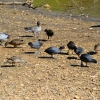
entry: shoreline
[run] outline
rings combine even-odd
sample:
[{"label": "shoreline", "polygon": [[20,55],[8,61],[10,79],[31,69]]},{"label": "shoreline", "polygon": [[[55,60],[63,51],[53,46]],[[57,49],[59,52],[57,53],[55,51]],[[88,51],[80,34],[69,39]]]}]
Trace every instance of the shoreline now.
[{"label": "shoreline", "polygon": [[[97,18],[86,15],[82,14],[84,15],[76,15],[64,13],[63,12],[61,13],[62,12],[53,11],[49,11],[42,8],[33,9],[20,5],[8,5],[8,8],[12,8],[16,8],[20,10],[27,10],[32,13],[39,14],[37,13],[42,14],[46,16],[53,17],[58,17],[63,18],[67,19],[65,18],[69,19],[67,18],[74,19],[75,18],[79,20],[83,20],[89,22],[100,22],[100,18],[96,17]],[[22,2],[24,0],[17,0]],[[14,6],[15,6],[16,7],[14,7]]]}]

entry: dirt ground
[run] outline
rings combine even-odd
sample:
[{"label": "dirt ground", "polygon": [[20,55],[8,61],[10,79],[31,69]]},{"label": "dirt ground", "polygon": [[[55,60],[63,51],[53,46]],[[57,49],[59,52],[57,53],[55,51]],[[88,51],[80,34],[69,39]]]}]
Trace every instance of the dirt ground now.
[{"label": "dirt ground", "polygon": [[[23,39],[25,42],[25,44],[18,47],[19,48],[14,48],[10,45],[9,44],[7,49],[6,47],[0,46],[0,80],[0,100],[100,100],[100,62],[99,64],[100,58],[100,53],[96,54],[97,55],[92,55],[93,58],[97,59],[98,63],[97,64],[91,63],[88,64],[89,67],[80,67],[80,60],[74,59],[68,59],[68,57],[77,57],[76,54],[72,55],[55,55],[53,56],[57,59],[54,59],[48,57],[51,56],[44,52],[45,49],[51,46],[59,47],[62,45],[66,46],[64,50],[61,51],[66,52],[68,51],[67,44],[69,41],[73,41],[79,46],[84,48],[85,52],[93,51],[94,46],[96,43],[100,43],[100,28],[90,28],[91,25],[98,25],[100,22],[86,21],[79,19],[68,17],[69,18],[64,17],[54,16],[47,16],[42,13],[34,13],[34,10],[33,12],[28,9],[17,9],[12,7],[4,6],[0,5],[0,31],[3,32],[7,33],[10,35],[10,39],[14,39],[19,38]],[[12,56],[18,56],[27,61],[28,65],[29,66],[24,66],[26,65],[22,64],[19,66],[15,67],[11,67],[3,66],[6,59],[7,58],[11,57]],[[29,33],[25,32],[24,27],[36,25],[37,20],[38,22],[39,20],[42,24],[42,30],[38,35],[36,38],[30,36],[33,36],[33,33]],[[35,52],[37,50],[31,48],[27,45],[28,43],[29,42],[36,41],[39,39],[45,39],[49,41],[44,42],[43,45],[40,50],[41,50],[41,54],[37,54],[31,53],[31,52]],[[48,40],[46,35],[44,31],[47,27],[47,29],[52,29],[55,33],[53,37],[49,40]],[[29,54],[26,52],[30,52],[30,53]],[[38,11],[37,9],[35,12]]]}]

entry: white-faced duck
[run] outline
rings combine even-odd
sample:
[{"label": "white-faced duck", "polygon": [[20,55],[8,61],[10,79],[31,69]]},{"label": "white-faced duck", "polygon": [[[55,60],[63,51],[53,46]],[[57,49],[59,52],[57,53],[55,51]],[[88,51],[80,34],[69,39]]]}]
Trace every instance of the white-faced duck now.
[{"label": "white-faced duck", "polygon": [[34,33],[35,38],[37,36],[35,35],[41,31],[41,25],[40,27],[41,24],[39,20],[37,23],[37,26],[25,27],[24,30],[25,28],[26,32],[30,32]]}]

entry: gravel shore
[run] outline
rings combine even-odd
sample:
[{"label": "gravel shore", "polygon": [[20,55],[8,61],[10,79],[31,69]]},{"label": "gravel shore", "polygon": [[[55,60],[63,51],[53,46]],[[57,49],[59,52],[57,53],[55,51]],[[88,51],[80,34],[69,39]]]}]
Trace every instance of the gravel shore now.
[{"label": "gravel shore", "polygon": [[[43,51],[47,48],[51,46],[59,47],[64,44],[65,48],[65,49],[61,51],[66,53],[68,51],[67,44],[69,41],[73,41],[79,46],[84,48],[85,52],[93,51],[93,48],[95,44],[100,43],[100,28],[89,28],[93,25],[97,25],[100,23],[99,19],[88,21],[89,18],[84,17],[85,21],[82,19],[83,17],[77,18],[69,16],[62,15],[62,14],[44,11],[43,11],[39,8],[36,10],[30,9],[26,7],[22,6],[18,6],[0,5],[0,31],[3,32],[7,33],[11,36],[10,39],[23,39],[25,42],[25,44],[18,47],[19,48],[14,48],[10,45],[6,48],[2,46],[0,46],[0,67],[0,100],[100,100],[100,62],[99,64],[100,58],[100,53],[91,56],[95,59],[97,59],[98,63],[97,64],[91,63],[88,64],[89,67],[80,67],[80,60],[74,59],[67,59],[70,58],[77,57],[77,55],[76,54],[70,55],[55,55],[53,56],[57,59],[52,59],[48,57],[51,56],[47,54]],[[28,66],[23,65],[25,64],[20,64],[20,66],[14,67],[10,67],[4,66],[4,62],[5,62],[7,57],[8,58],[12,56],[18,56],[22,58],[27,61]],[[25,32],[24,27],[36,25],[36,21],[41,21],[42,25],[42,30],[38,35],[38,37],[33,37],[33,33],[29,33]],[[37,39],[43,39],[47,40],[47,41],[43,43],[43,45],[40,50],[42,52],[39,54],[37,54],[31,53],[36,51],[37,50],[31,48],[28,46],[28,42],[35,41],[39,40]],[[54,32],[54,36],[50,39],[52,40],[48,40],[47,37],[44,31],[47,27],[47,29],[52,29]]]}]

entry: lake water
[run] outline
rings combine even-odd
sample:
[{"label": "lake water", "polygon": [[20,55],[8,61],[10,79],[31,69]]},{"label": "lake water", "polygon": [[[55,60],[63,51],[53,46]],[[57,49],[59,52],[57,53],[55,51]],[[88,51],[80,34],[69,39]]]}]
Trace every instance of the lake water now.
[{"label": "lake water", "polygon": [[99,12],[100,8],[100,0],[34,0],[33,5],[34,3],[34,7],[35,6],[42,4],[49,4],[50,6],[50,10],[55,11],[66,13],[71,14],[77,15],[82,14],[88,15],[92,17],[99,17],[100,19],[100,10]]}]

